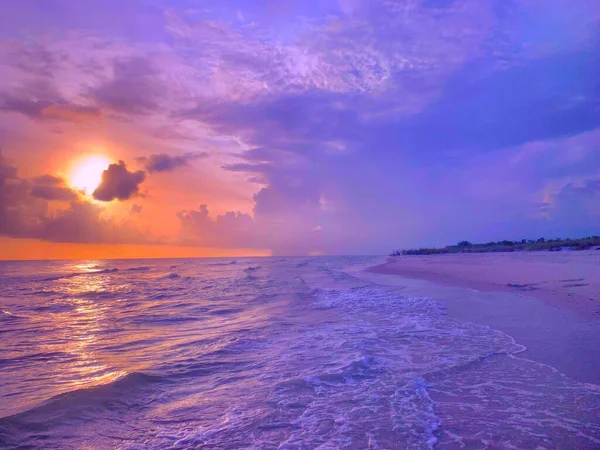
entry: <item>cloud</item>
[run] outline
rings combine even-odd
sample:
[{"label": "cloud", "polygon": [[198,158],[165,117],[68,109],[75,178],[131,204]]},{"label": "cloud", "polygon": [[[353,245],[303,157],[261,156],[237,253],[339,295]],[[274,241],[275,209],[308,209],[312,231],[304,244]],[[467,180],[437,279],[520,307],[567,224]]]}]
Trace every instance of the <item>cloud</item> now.
[{"label": "cloud", "polygon": [[144,157],[138,158],[138,162],[145,164],[145,166],[149,173],[162,172],[169,172],[185,166],[188,166],[191,161],[208,157],[208,152],[189,152],[181,155],[172,156],[165,153],[157,154],[153,154],[148,157]]},{"label": "cloud", "polygon": [[394,110],[408,112],[418,110],[435,98],[442,82],[469,58],[478,54],[483,41],[490,35],[494,16],[490,7],[475,1],[467,1],[432,16],[427,9],[418,7],[404,8],[393,2],[379,2],[367,8],[358,8],[346,18],[337,13],[323,16],[318,14],[320,8],[306,9],[318,15],[311,20],[300,20],[296,17],[290,17],[291,25],[284,37],[278,29],[274,30],[259,23],[248,26],[235,26],[233,22],[211,20],[170,11],[167,15],[167,28],[177,47],[195,61],[194,70],[210,88],[194,94],[199,99],[247,101],[262,95],[284,94],[288,95],[314,91],[325,91],[334,93],[375,95],[384,97],[391,92],[403,101],[394,103]]},{"label": "cloud", "polygon": [[228,212],[222,215],[218,215],[214,220],[209,217],[209,213],[206,205],[201,205],[199,210],[182,211],[177,215],[179,219],[181,227],[180,236],[180,243],[187,245],[195,245],[219,247],[227,247],[246,246],[250,248],[261,248],[261,241],[259,235],[259,231],[253,219],[250,215],[237,212]]},{"label": "cloud", "polygon": [[100,184],[93,193],[93,197],[97,200],[108,202],[117,199],[123,201],[140,194],[139,187],[146,177],[146,173],[142,171],[130,172],[122,160],[117,164],[112,164],[102,173],[102,180]]},{"label": "cloud", "polygon": [[64,59],[64,55],[58,55],[48,49],[40,43],[32,43],[24,44],[17,41],[13,41],[11,46],[6,50],[6,55],[7,59],[11,60],[14,65],[25,72],[38,74],[43,77],[51,77],[54,71],[60,67],[61,59]]},{"label": "cloud", "polygon": [[[589,196],[594,196],[600,193],[600,179],[590,179],[585,181],[582,186],[577,187],[572,184],[567,185],[562,191],[561,193],[564,194],[568,193],[569,195],[574,194],[588,197]],[[600,213],[600,209],[596,212]]]},{"label": "cloud", "polygon": [[570,227],[576,227],[590,230],[590,232],[599,230],[600,224],[600,178],[582,180],[577,183],[569,183],[563,187],[551,197],[547,211],[549,219],[569,223]]},{"label": "cloud", "polygon": [[[85,201],[81,198],[73,198],[63,190],[62,180],[51,175],[47,175],[30,180],[23,179],[18,174],[18,169],[0,155],[0,235],[16,238],[27,238],[58,242],[124,244],[158,244],[163,242],[145,230],[140,230],[129,223],[101,217],[103,209],[99,206]],[[68,207],[61,209],[49,209],[48,200],[70,200]],[[32,195],[37,188],[37,195]]]},{"label": "cloud", "polygon": [[24,84],[21,88],[4,91],[0,93],[0,111],[18,113],[35,120],[52,120],[70,122],[80,122],[84,121],[97,120],[102,118],[102,110],[95,106],[87,106],[72,103],[64,99],[51,82],[45,79],[40,79]]},{"label": "cloud", "polygon": [[85,106],[69,104],[62,104],[56,103],[45,107],[40,112],[40,118],[50,120],[56,120],[70,122],[83,122],[103,119],[103,113],[100,108],[93,106]]},{"label": "cloud", "polygon": [[120,113],[133,114],[146,114],[154,111],[158,108],[160,96],[164,94],[164,87],[158,80],[158,71],[151,62],[150,57],[132,57],[130,58],[118,58],[113,63],[113,75],[111,79],[92,89],[90,93],[91,98],[104,107]]},{"label": "cloud", "polygon": [[137,204],[133,204],[130,210],[130,213],[133,214],[139,214],[141,213],[143,208],[142,206]]},{"label": "cloud", "polygon": [[[158,0],[146,13],[148,21],[112,20],[117,12],[138,10],[135,5],[119,6],[98,1],[83,9],[64,1],[64,10],[82,13],[65,15],[48,6],[48,14],[22,22],[31,30],[44,30],[19,47],[0,40],[2,51],[0,107],[34,119],[30,130],[44,129],[43,120],[82,122],[104,117],[105,122],[76,128],[103,127],[133,143],[141,132],[161,143],[151,148],[210,149],[211,158],[225,171],[214,170],[215,186],[234,180],[237,186],[223,186],[223,190],[242,192],[243,202],[254,201],[246,211],[209,216],[208,207],[180,212],[181,239],[196,245],[258,246],[279,253],[382,253],[397,245],[443,244],[458,240],[516,238],[589,221],[593,199],[580,189],[597,176],[600,162],[596,138],[589,138],[600,125],[597,100],[600,94],[595,74],[599,71],[598,2],[562,0],[495,3],[470,0],[287,2],[274,13],[263,1],[251,6],[207,0],[206,8],[190,10],[181,3]],[[193,161],[192,153],[171,156],[152,149],[143,163],[148,174],[175,170]],[[109,199],[137,195],[142,179],[123,166],[127,188],[106,187],[99,195]],[[43,198],[31,199],[32,180],[12,180],[7,184],[27,196],[28,212],[46,204]],[[220,212],[232,198],[213,198],[203,190],[197,200]],[[548,199],[546,219],[531,218],[533,210]],[[60,19],[69,33],[48,33]],[[195,194],[191,183],[178,199],[185,201]],[[579,211],[568,220],[567,198]],[[22,17],[30,15],[25,4]],[[10,135],[9,125],[0,131]]]},{"label": "cloud", "polygon": [[63,179],[50,175],[43,175],[33,179],[31,190],[31,196],[46,200],[73,201],[78,198],[77,192],[68,187]]},{"label": "cloud", "polygon": [[180,230],[177,242],[182,245],[189,245],[209,247],[237,247],[261,249],[270,249],[273,255],[304,255],[324,249],[328,251],[350,243],[358,238],[355,231],[345,227],[338,227],[327,223],[327,213],[323,213],[320,217],[327,228],[327,232],[323,230],[323,226],[314,221],[315,215],[302,208],[293,216],[261,214],[255,213],[254,217],[245,213],[230,211],[211,218],[206,205],[201,205],[199,210],[190,210],[182,211],[177,215],[180,222]]}]

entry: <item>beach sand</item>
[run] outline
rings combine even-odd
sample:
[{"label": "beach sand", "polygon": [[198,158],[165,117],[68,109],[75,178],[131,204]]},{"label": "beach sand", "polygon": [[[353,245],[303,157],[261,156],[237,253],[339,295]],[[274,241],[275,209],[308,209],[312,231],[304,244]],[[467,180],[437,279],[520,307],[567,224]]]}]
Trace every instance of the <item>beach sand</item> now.
[{"label": "beach sand", "polygon": [[537,297],[555,307],[570,309],[586,319],[600,319],[600,251],[582,251],[580,252],[547,252],[456,254],[421,256],[407,256],[390,258],[389,262],[370,270],[380,273],[396,274],[412,278],[424,279],[442,284],[465,287],[482,291],[498,291],[524,294]]},{"label": "beach sand", "polygon": [[490,326],[512,336],[517,342],[526,346],[525,357],[553,366],[568,376],[579,381],[600,384],[600,270],[600,251],[461,254],[392,257],[384,264],[362,271],[361,277],[383,284],[391,284],[402,287],[404,294],[411,296],[423,296],[445,300],[449,314],[460,319]]}]

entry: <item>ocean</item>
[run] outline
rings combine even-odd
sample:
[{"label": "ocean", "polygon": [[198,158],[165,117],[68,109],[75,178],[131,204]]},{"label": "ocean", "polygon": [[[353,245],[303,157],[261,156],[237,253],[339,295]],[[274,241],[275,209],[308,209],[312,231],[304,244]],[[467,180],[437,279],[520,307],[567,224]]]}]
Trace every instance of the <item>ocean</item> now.
[{"label": "ocean", "polygon": [[600,448],[600,387],[574,381],[551,367],[522,357],[523,347],[510,336],[488,327],[459,320],[448,315],[443,299],[406,297],[399,286],[380,285],[361,277],[358,269],[384,261],[375,257],[270,258],[20,262],[0,262],[0,448],[83,449],[438,449],[470,448],[574,449]]}]

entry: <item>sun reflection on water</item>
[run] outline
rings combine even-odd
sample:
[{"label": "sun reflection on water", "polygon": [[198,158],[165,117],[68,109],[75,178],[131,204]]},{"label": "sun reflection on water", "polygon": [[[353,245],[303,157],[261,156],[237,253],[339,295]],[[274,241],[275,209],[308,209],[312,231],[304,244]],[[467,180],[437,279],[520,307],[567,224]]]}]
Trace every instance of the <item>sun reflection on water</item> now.
[{"label": "sun reflection on water", "polygon": [[[68,366],[62,368],[64,381],[73,388],[89,387],[110,382],[126,374],[121,370],[115,370],[97,350],[101,335],[106,332],[108,305],[85,296],[94,293],[110,290],[107,276],[80,276],[59,280],[63,291],[69,294],[63,301],[68,307],[61,311],[52,314],[55,328],[61,330],[60,341],[62,343],[60,351],[70,355]],[[94,262],[74,265],[75,270],[83,272],[93,272],[97,266]]]},{"label": "sun reflection on water", "polygon": [[94,272],[99,270],[101,266],[99,261],[88,261],[84,263],[77,263],[72,265],[74,272]]},{"label": "sun reflection on water", "polygon": [[146,262],[128,266],[122,262],[82,261],[76,262],[55,262],[48,266],[40,265],[13,287],[15,301],[7,301],[7,313],[3,317],[16,316],[7,320],[15,334],[5,341],[2,357],[12,362],[10,381],[0,386],[0,399],[13,395],[10,404],[0,406],[5,416],[22,412],[64,393],[109,384],[130,374],[185,373],[200,354],[215,355],[233,342],[219,339],[225,334],[264,326],[272,315],[266,310],[275,306],[273,302],[255,304],[251,306],[230,306],[230,290],[221,288],[222,270],[241,272],[236,266],[206,266],[203,271],[186,269],[184,262],[177,266],[170,264],[146,269]]}]

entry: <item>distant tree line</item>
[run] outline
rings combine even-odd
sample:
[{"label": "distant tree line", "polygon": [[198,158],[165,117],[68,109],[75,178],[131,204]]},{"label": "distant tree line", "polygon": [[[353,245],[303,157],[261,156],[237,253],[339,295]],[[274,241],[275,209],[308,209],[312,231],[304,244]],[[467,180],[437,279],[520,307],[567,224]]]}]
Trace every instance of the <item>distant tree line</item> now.
[{"label": "distant tree line", "polygon": [[597,246],[600,251],[600,236],[593,235],[585,238],[573,239],[569,238],[563,239],[562,238],[550,239],[541,238],[534,240],[523,239],[519,241],[513,241],[507,240],[477,244],[474,244],[468,241],[460,241],[455,245],[451,245],[441,248],[424,248],[401,250],[397,250],[391,253],[390,256],[411,255],[426,255],[456,253],[476,253],[499,252],[536,251],[588,250]]}]

